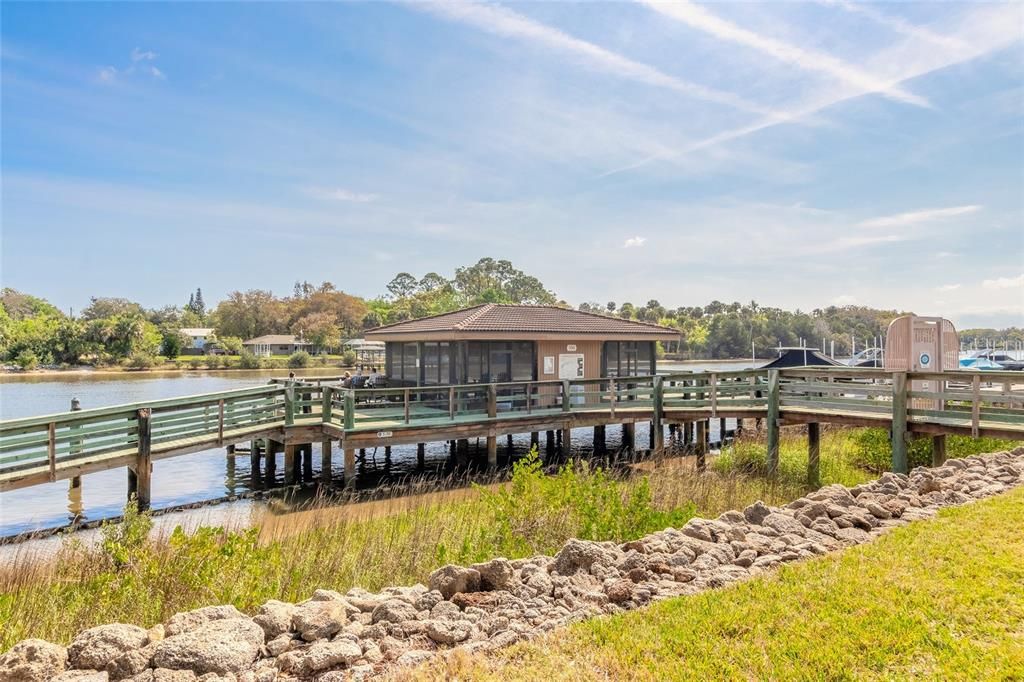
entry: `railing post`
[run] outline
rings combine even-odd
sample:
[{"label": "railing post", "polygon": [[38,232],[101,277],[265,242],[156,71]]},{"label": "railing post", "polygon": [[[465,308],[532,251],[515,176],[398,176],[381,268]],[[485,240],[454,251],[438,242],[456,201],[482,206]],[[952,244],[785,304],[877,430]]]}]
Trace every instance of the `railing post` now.
[{"label": "railing post", "polygon": [[610,378],[609,382],[610,404],[610,417],[614,418],[615,414],[615,408],[617,400],[617,383],[615,378]]},{"label": "railing post", "polygon": [[221,398],[218,402],[218,446],[223,446],[224,434],[225,408],[225,401]]},{"label": "railing post", "polygon": [[777,473],[779,456],[780,408],[780,374],[778,369],[771,369],[768,373],[767,424],[767,472],[769,476],[773,476]]},{"label": "railing post", "polygon": [[571,410],[570,397],[570,381],[567,379],[562,379],[562,411],[567,412]]},{"label": "railing post", "polygon": [[404,423],[409,424],[410,422],[410,410],[411,392],[409,388],[405,388],[403,396],[404,412]]},{"label": "railing post", "polygon": [[807,483],[811,486],[817,486],[820,482],[820,427],[819,423],[813,422],[807,424],[808,440],[808,452]]},{"label": "railing post", "polygon": [[487,390],[487,416],[490,418],[495,418],[497,414],[497,386],[493,383],[489,383]]},{"label": "railing post", "polygon": [[354,428],[355,414],[355,407],[354,392],[350,389],[346,391],[344,399],[344,426],[345,430],[350,430]]},{"label": "railing post", "polygon": [[331,422],[332,416],[332,387],[328,386],[322,386],[321,389],[322,394],[321,399],[321,419],[323,424],[327,424]]},{"label": "railing post", "polygon": [[892,376],[892,427],[891,432],[892,470],[897,473],[908,473],[907,440],[907,372],[894,372]]},{"label": "railing post", "polygon": [[651,445],[653,450],[657,452],[663,449],[664,445],[663,420],[663,382],[662,377],[656,376],[652,378],[653,388],[653,394],[652,417],[651,426],[653,437]]},{"label": "railing post", "polygon": [[717,373],[712,372],[709,379],[710,393],[710,400],[711,418],[717,418],[717,406],[718,386]]},{"label": "railing post", "polygon": [[151,440],[152,436],[151,425],[151,408],[142,408],[137,411],[138,439],[138,452],[134,469],[135,477],[135,488],[136,502],[140,512],[149,509],[151,502],[151,476],[152,472],[151,453]]},{"label": "railing post", "polygon": [[48,424],[48,452],[49,474],[49,481],[53,483],[56,479],[56,436],[55,432],[56,428],[54,421]]},{"label": "railing post", "polygon": [[454,420],[456,413],[455,390],[454,386],[449,387],[448,403],[449,419]]},{"label": "railing post", "polygon": [[980,375],[975,374],[972,378],[972,394],[971,417],[971,430],[973,438],[978,438],[979,434],[980,410],[981,404],[980,381]]},{"label": "railing post", "polygon": [[285,389],[285,425],[290,426],[294,424],[295,408],[295,387],[289,383]]}]

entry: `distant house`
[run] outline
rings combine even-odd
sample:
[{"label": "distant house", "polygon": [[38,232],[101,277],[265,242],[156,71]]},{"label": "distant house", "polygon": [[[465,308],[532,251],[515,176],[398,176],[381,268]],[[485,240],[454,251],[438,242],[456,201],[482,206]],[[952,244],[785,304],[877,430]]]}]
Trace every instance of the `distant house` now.
[{"label": "distant house", "polygon": [[208,342],[215,336],[214,332],[214,328],[182,328],[178,331],[189,339],[187,347],[182,351],[186,354],[201,354],[204,350]]},{"label": "distant house", "polygon": [[351,339],[342,343],[342,350],[356,352],[357,364],[383,365],[385,358],[385,343],[381,341],[370,341],[363,339]]},{"label": "distant house", "polygon": [[311,344],[294,335],[264,335],[243,342],[243,348],[257,356],[288,355],[301,350],[307,352],[313,349]]}]

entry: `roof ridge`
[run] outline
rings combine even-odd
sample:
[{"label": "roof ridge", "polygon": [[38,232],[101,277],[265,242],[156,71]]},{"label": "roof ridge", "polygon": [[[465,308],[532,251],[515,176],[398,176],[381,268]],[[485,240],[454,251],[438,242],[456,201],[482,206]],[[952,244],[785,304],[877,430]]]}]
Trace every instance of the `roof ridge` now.
[{"label": "roof ridge", "polygon": [[478,304],[464,308],[429,315],[421,317],[416,317],[385,324],[364,331],[364,333],[372,331],[377,331],[382,330],[399,325],[405,324],[409,322],[425,320],[446,316],[468,311],[475,308],[493,304]]},{"label": "roof ridge", "polygon": [[474,312],[455,325],[455,329],[464,330],[471,323],[481,316],[483,314],[493,309],[496,304],[490,303],[483,304]]}]

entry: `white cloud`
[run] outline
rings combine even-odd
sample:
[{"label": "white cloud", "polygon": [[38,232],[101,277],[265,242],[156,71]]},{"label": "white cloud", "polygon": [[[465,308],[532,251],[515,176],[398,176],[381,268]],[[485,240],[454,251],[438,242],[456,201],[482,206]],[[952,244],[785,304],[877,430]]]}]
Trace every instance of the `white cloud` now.
[{"label": "white cloud", "polygon": [[838,296],[832,299],[831,304],[838,306],[843,306],[852,305],[857,302],[857,298],[852,295],[847,294]]},{"label": "white cloud", "polygon": [[877,92],[899,101],[924,107],[930,106],[927,100],[905,90],[883,78],[878,77],[828,54],[805,49],[770,37],[758,34],[730,22],[687,0],[677,0],[670,2],[651,0],[638,0],[654,10],[722,40],[736,43],[769,55],[778,60],[795,65],[802,69],[826,74],[865,92]]},{"label": "white cloud", "polygon": [[953,49],[961,49],[965,46],[962,41],[948,36],[940,35],[924,27],[914,25],[896,16],[880,12],[867,2],[851,2],[847,0],[820,0],[826,4],[840,7],[847,12],[859,14],[898,33],[928,41],[940,46]]},{"label": "white cloud", "polygon": [[412,3],[410,7],[451,20],[467,24],[499,36],[528,40],[554,50],[571,54],[583,65],[593,70],[612,74],[649,85],[674,91],[702,100],[722,104],[777,119],[777,113],[768,108],[750,102],[732,93],[717,90],[670,75],[651,66],[635,61],[590,42],[576,38],[564,32],[497,5],[472,2]]},{"label": "white cloud", "polygon": [[899,227],[955,217],[976,212],[982,208],[980,205],[967,205],[955,207],[925,209],[864,220],[858,224],[862,227],[872,228],[887,227]]},{"label": "white cloud", "polygon": [[957,290],[961,288],[961,284],[957,283],[955,284],[951,284],[943,285],[936,287],[936,291],[944,292]]},{"label": "white cloud", "polygon": [[1007,289],[1020,288],[1024,287],[1024,272],[1020,275],[1015,277],[1003,277],[992,279],[987,279],[982,282],[982,287],[986,289],[998,290]]},{"label": "white cloud", "polygon": [[150,66],[149,71],[154,77],[162,80],[166,80],[166,76],[155,66]]},{"label": "white cloud", "polygon": [[320,200],[359,203],[368,203],[373,202],[379,199],[379,195],[371,193],[367,193],[357,192],[342,188],[310,187],[304,189],[306,194]]},{"label": "white cloud", "polygon": [[157,53],[150,51],[143,51],[137,47],[132,50],[131,59],[133,62],[144,61],[151,61],[157,59]]},{"label": "white cloud", "polygon": [[626,239],[623,245],[623,248],[627,248],[640,247],[644,245],[647,240],[647,237],[637,236]]},{"label": "white cloud", "polygon": [[97,76],[98,82],[105,84],[111,84],[117,81],[118,70],[112,66],[107,66],[99,69]]}]

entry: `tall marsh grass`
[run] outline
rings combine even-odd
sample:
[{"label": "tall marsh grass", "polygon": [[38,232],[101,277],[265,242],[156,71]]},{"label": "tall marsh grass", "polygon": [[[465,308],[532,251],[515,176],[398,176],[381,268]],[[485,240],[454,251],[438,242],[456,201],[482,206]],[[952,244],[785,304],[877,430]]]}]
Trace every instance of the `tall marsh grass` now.
[{"label": "tall marsh grass", "polygon": [[[263,512],[244,530],[205,526],[192,531],[152,531],[148,516],[128,512],[124,523],[105,526],[99,542],[87,544],[70,535],[55,554],[24,546],[0,568],[0,651],[29,636],[65,643],[82,629],[111,621],[150,626],[176,613],[204,605],[229,603],[249,612],[269,599],[302,600],[319,587],[343,591],[357,585],[372,590],[391,585],[423,582],[433,569],[446,562],[467,563],[497,556],[517,557],[556,552],[567,538],[625,541],[670,526],[679,526],[694,515],[713,517],[759,500],[778,505],[805,493],[806,441],[799,433],[783,433],[780,474],[770,481],[758,474],[765,455],[763,441],[742,440],[716,457],[703,475],[694,471],[692,457],[649,460],[626,472],[601,470],[577,463],[546,476],[534,454],[516,463],[509,482],[452,490],[421,486],[415,495],[337,507],[321,505],[286,516]],[[854,464],[853,431],[834,430],[822,433],[821,483],[855,484],[874,477]]]}]

